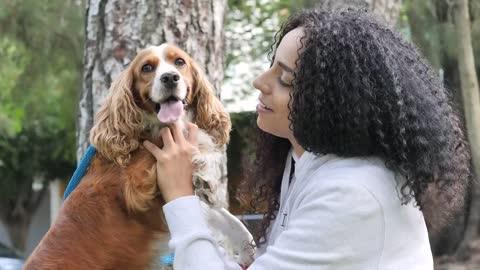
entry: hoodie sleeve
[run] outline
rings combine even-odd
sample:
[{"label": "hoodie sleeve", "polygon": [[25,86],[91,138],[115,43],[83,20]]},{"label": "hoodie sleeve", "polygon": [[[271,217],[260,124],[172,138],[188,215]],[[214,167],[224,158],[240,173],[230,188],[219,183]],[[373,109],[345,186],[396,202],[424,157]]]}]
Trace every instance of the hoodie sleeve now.
[{"label": "hoodie sleeve", "polygon": [[198,196],[188,196],[179,198],[168,203],[163,208],[164,212],[171,235],[169,246],[175,253],[173,265],[173,269],[180,270],[186,269],[191,270],[201,269],[220,270],[241,270],[242,268],[228,257],[223,249],[217,245],[216,241],[212,237],[201,208],[200,202]]}]

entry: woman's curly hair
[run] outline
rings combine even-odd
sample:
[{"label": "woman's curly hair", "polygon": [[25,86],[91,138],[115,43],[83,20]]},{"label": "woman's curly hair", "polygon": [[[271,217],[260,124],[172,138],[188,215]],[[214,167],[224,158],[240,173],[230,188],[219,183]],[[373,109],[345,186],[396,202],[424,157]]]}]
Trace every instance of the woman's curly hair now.
[{"label": "woman's curly hair", "polygon": [[[291,16],[276,35],[272,48],[273,52],[287,32],[299,27],[304,29],[299,57],[294,77],[290,103],[290,127],[299,144],[306,150],[318,155],[329,153],[344,157],[363,156],[378,156],[383,158],[387,167],[405,179],[401,192],[404,204],[413,199],[417,206],[422,209],[430,231],[437,231],[464,207],[465,191],[471,177],[469,148],[465,138],[461,122],[449,101],[448,93],[440,80],[416,47],[412,45],[372,14],[364,9],[343,7],[328,11],[316,10],[305,10]],[[278,209],[281,181],[287,154],[291,146],[288,140],[259,131],[255,165],[247,184],[256,191],[255,198],[251,203],[254,207],[266,209],[260,233],[257,237],[257,244],[265,243],[267,230]]]}]

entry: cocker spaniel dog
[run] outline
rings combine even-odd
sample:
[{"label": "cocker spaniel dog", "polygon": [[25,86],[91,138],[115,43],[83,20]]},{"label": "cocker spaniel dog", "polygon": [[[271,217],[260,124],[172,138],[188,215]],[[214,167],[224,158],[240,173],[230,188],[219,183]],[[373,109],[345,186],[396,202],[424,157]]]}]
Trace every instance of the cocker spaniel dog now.
[{"label": "cocker spaniel dog", "polygon": [[222,207],[216,190],[221,176],[219,165],[222,161],[222,149],[229,139],[230,120],[221,103],[216,97],[211,86],[196,63],[182,50],[172,45],[165,44],[143,49],[112,84],[105,102],[96,115],[94,125],[90,132],[90,141],[98,151],[83,179],[64,203],[55,222],[29,258],[24,269],[117,269],[131,270],[154,269],[169,269],[158,261],[160,256],[168,254],[169,234],[161,207],[165,204],[156,185],[156,159],[141,145],[145,139],[162,146],[159,130],[174,121],[192,121],[198,125],[199,152],[194,158],[195,165],[194,182],[197,194],[202,199],[206,217],[214,236],[232,258],[242,265],[248,265],[253,261],[252,238],[244,226]]}]

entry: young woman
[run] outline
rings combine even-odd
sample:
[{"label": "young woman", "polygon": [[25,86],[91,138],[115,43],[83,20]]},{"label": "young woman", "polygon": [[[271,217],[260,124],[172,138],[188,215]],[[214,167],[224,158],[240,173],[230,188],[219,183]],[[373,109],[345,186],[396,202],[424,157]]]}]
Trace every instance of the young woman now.
[{"label": "young woman", "polygon": [[[465,188],[470,175],[470,157],[459,119],[453,110],[441,81],[415,48],[365,10],[340,9],[332,11],[306,10],[292,16],[277,34],[271,67],[253,81],[253,86],[260,91],[257,124],[261,131],[255,165],[255,172],[250,183],[257,191],[255,203],[268,206],[259,239],[256,261],[247,269],[350,269],[354,270],[371,269],[434,269],[427,229],[442,228],[452,214],[463,208]],[[174,269],[241,269],[226,259],[211,238],[202,216],[197,197],[193,196],[191,180],[192,166],[190,159],[195,149],[195,142],[184,138],[176,125],[161,132],[166,146],[161,150],[146,142],[146,146],[158,159],[158,184],[167,203],[163,209],[172,234],[170,245],[175,251]],[[191,132],[195,133],[196,127],[190,124]],[[190,220],[201,220],[193,225]]]}]

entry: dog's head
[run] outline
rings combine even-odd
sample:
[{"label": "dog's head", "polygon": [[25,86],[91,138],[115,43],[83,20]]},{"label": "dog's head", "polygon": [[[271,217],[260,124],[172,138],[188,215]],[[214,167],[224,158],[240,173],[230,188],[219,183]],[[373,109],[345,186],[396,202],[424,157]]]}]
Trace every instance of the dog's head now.
[{"label": "dog's head", "polygon": [[96,116],[94,125],[90,133],[90,141],[104,157],[122,166],[127,165],[131,152],[139,147],[140,143],[139,138],[147,132],[152,133],[160,127],[181,119],[185,111],[191,113],[192,121],[214,138],[216,145],[222,145],[228,142],[230,127],[229,117],[221,103],[215,95],[212,87],[199,67],[187,53],[172,45],[164,44],[160,46],[153,46],[139,52],[135,58],[130,64],[111,85],[109,94]]}]

